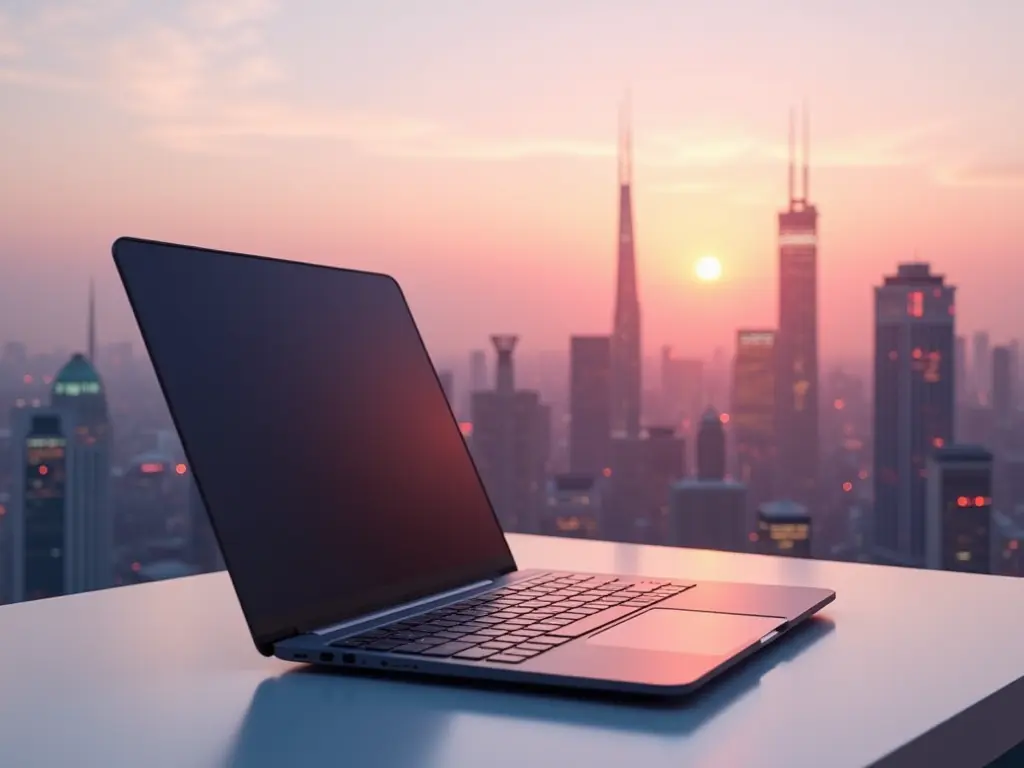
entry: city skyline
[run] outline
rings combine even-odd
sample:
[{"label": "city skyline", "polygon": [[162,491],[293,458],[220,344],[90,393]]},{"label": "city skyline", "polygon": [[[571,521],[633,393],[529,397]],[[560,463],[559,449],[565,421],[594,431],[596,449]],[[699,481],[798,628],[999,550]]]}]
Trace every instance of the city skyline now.
[{"label": "city skyline", "polygon": [[[5,146],[5,184],[0,190],[0,259],[11,291],[0,312],[6,335],[40,347],[67,343],[77,335],[85,282],[95,274],[101,326],[107,339],[134,337],[134,328],[108,258],[110,240],[123,232],[393,272],[405,286],[432,350],[451,355],[481,345],[489,329],[515,329],[529,349],[565,349],[570,334],[607,332],[615,282],[615,100],[628,84],[634,101],[637,256],[647,355],[666,342],[688,355],[730,345],[736,326],[771,327],[777,290],[775,213],[785,202],[786,109],[805,96],[810,102],[815,199],[821,208],[821,345],[823,356],[870,354],[872,285],[900,262],[921,258],[959,287],[958,326],[963,334],[987,328],[998,342],[1019,335],[1008,310],[1024,271],[1024,229],[1016,215],[1024,201],[1016,137],[1024,109],[994,97],[1010,86],[1006,54],[1017,49],[1006,36],[1024,10],[999,7],[980,25],[962,2],[891,10],[870,2],[852,10],[797,10],[795,1],[760,10],[721,3],[700,8],[700,31],[691,12],[651,0],[644,13],[627,13],[609,3],[570,3],[531,17],[531,4],[470,10],[463,3],[384,25],[385,4],[370,10],[308,2],[284,7],[271,2],[177,3],[138,19],[121,0],[84,3],[15,3],[0,16],[0,90],[12,116],[0,130]],[[558,32],[569,26],[609,54],[607,63],[566,54]],[[692,265],[706,253],[720,257],[726,270],[719,284],[697,284]],[[972,63],[967,69],[940,44],[953,30]],[[784,54],[766,51],[782,26],[793,39]],[[58,104],[78,128],[72,135],[51,119]],[[847,66],[850,51],[869,49],[873,54],[858,67]],[[813,72],[795,64],[808,56],[817,62]],[[361,44],[344,45],[360,27]],[[144,67],[131,52],[145,49]]]}]

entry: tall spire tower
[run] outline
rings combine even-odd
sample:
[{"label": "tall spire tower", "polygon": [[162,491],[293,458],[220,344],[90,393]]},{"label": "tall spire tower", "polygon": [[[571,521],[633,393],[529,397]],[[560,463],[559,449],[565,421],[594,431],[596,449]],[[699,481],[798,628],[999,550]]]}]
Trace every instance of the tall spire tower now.
[{"label": "tall spire tower", "polygon": [[640,308],[638,295],[632,200],[632,135],[629,96],[627,92],[620,110],[618,161],[619,191],[619,212],[616,289],[611,354],[612,432],[636,438],[640,434],[641,378]]},{"label": "tall spire tower", "polygon": [[88,309],[88,326],[87,353],[88,359],[91,364],[96,365],[96,320],[95,289],[94,280],[90,278]]},{"label": "tall spire tower", "polygon": [[797,119],[795,110],[790,111],[787,207],[778,214],[779,238],[779,311],[776,366],[777,370],[776,419],[775,432],[778,436],[778,490],[782,496],[806,505],[813,516],[818,504],[819,467],[817,298],[818,210],[809,199],[809,118],[805,103],[802,112],[802,141],[800,187],[796,187],[797,157]]}]

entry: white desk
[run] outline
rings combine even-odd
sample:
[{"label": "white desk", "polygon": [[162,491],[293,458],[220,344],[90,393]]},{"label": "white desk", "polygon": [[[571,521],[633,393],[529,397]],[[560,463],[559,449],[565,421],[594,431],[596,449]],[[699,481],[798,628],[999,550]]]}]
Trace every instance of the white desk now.
[{"label": "white desk", "polygon": [[218,574],[0,608],[0,766],[14,768],[73,766],[80,768],[191,768],[195,766],[397,768],[495,768],[533,766],[744,768],[750,766],[833,768],[872,765],[980,766],[1024,738],[1024,581],[696,551],[510,536],[520,566],[828,586],[839,593],[820,621],[763,652],[695,697],[672,707],[647,707],[519,692],[353,677],[317,672],[259,656],[252,646],[226,576]]}]

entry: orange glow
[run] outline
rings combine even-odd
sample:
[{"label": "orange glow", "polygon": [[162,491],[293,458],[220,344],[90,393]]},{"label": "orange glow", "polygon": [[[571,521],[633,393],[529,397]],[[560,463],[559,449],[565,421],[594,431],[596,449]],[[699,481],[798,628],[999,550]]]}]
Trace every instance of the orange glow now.
[{"label": "orange glow", "polygon": [[844,482],[842,487],[844,492],[848,492],[852,491],[853,486],[851,482],[847,481],[848,482]]},{"label": "orange glow", "polygon": [[907,312],[909,316],[917,318],[923,317],[924,311],[924,296],[922,291],[914,291],[908,294],[908,301]]},{"label": "orange glow", "polygon": [[175,470],[178,475],[182,475],[186,474],[187,470],[187,466],[183,463],[176,464]]},{"label": "orange glow", "polygon": [[834,402],[834,408],[837,410],[843,410],[845,407],[845,403],[843,399],[837,398]]},{"label": "orange glow", "polygon": [[968,497],[960,496],[957,501],[958,506],[965,507],[969,505],[970,501],[966,498]]},{"label": "orange glow", "polygon": [[40,465],[38,469],[39,474],[43,476],[47,475],[49,471],[48,467],[45,465]]},{"label": "orange glow", "polygon": [[150,462],[140,465],[140,471],[144,474],[153,474],[163,472],[165,468],[164,464],[159,462]]},{"label": "orange glow", "polygon": [[975,506],[981,507],[980,506],[985,506],[985,498],[981,496],[979,496],[974,498]]},{"label": "orange glow", "polygon": [[912,355],[914,359],[921,359],[923,355],[923,351],[919,348],[915,348],[913,351]]},{"label": "orange glow", "polygon": [[459,422],[459,429],[465,439],[471,436],[473,431],[473,426],[472,422],[467,421]]},{"label": "orange glow", "polygon": [[131,569],[133,572],[138,573],[141,569],[141,563],[137,562],[132,562]]},{"label": "orange glow", "polygon": [[940,448],[944,446],[944,441],[942,437],[937,437],[932,440],[933,447]]},{"label": "orange glow", "polygon": [[612,473],[612,469],[607,467],[603,469],[602,473],[604,477],[611,477]]},{"label": "orange glow", "polygon": [[728,424],[730,420],[730,415],[727,413],[722,413],[720,416],[721,423],[726,424]]}]

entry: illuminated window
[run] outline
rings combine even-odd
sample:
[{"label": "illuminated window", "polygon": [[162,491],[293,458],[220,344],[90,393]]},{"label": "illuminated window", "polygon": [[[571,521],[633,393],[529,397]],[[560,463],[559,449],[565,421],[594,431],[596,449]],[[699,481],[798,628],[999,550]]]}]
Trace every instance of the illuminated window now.
[{"label": "illuminated window", "polygon": [[938,383],[941,379],[940,371],[941,353],[937,351],[933,351],[928,354],[925,365],[924,376],[924,380],[928,383]]},{"label": "illuminated window", "polygon": [[913,291],[908,294],[907,311],[909,316],[917,318],[923,317],[924,311],[924,294],[920,291]]}]

